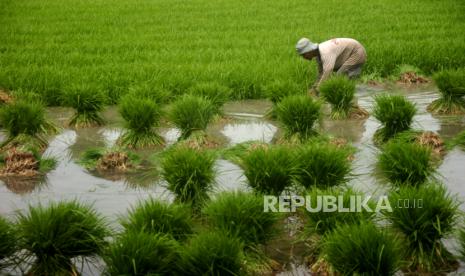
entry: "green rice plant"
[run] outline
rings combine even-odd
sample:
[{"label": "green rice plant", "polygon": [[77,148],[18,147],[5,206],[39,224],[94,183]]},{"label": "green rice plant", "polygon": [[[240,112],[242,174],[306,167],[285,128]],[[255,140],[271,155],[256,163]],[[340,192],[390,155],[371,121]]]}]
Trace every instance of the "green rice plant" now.
[{"label": "green rice plant", "polygon": [[364,223],[366,224],[348,225],[342,225],[325,237],[323,244],[323,251],[325,258],[332,267],[342,275],[369,275],[373,276],[384,275],[388,276],[393,275],[400,269],[402,252],[400,240],[385,230],[380,230],[372,223]]},{"label": "green rice plant", "polygon": [[465,230],[462,225],[462,227],[458,233],[458,238],[457,236],[460,248],[459,246],[459,256],[460,260],[465,261]]},{"label": "green rice plant", "polygon": [[400,186],[406,185],[415,186],[421,185],[427,181],[429,177],[434,175],[435,170],[431,158],[431,149],[428,148],[415,143],[411,143],[394,140],[389,142],[384,146],[382,151],[378,158],[378,162],[381,172],[392,184]]},{"label": "green rice plant", "polygon": [[47,144],[44,134],[48,132],[50,125],[45,116],[45,110],[44,106],[37,102],[28,102],[19,100],[0,109],[0,121],[7,134],[7,139],[0,147],[4,147],[6,145],[11,143],[28,144],[36,145],[41,148],[44,148]]},{"label": "green rice plant", "polygon": [[78,257],[83,258],[91,258],[101,253],[106,243],[105,238],[110,234],[105,221],[92,207],[75,201],[51,203],[46,207],[41,205],[34,207],[31,206],[27,212],[18,213],[18,237],[20,248],[25,250],[25,261],[31,265],[30,273],[34,275],[58,275],[69,273],[75,269],[70,259]]},{"label": "green rice plant", "polygon": [[276,105],[278,103],[283,99],[288,96],[295,95],[303,95],[305,91],[305,90],[300,88],[296,83],[288,81],[276,80],[272,82],[265,85],[264,84],[263,90],[268,99],[274,104]]},{"label": "green rice plant", "polygon": [[127,217],[122,219],[121,222],[126,231],[145,232],[155,234],[160,233],[172,236],[175,240],[180,240],[184,239],[193,232],[193,228],[192,213],[188,205],[176,203],[170,204],[151,198],[143,202],[140,202],[136,207],[131,209]]},{"label": "green rice plant", "polygon": [[389,200],[392,207],[392,212],[384,212],[385,216],[392,225],[393,228],[404,235],[406,243],[406,250],[409,262],[409,269],[415,271],[433,272],[439,270],[445,269],[451,261],[452,257],[442,243],[442,239],[448,237],[453,231],[457,221],[459,204],[456,198],[452,197],[447,191],[445,187],[437,183],[430,183],[430,184],[417,187],[406,186],[401,188],[397,191],[392,192],[389,196]]},{"label": "green rice plant", "polygon": [[428,111],[432,112],[434,114],[461,114],[465,113],[465,69],[458,70],[448,70],[439,72],[433,75],[433,79],[438,87],[441,94],[440,98],[434,101],[427,107]]},{"label": "green rice plant", "polygon": [[96,90],[92,87],[84,85],[85,86],[73,87],[69,88],[66,92],[63,93],[63,104],[67,106],[72,107],[75,111],[69,122],[69,126],[77,128],[84,127],[100,126],[105,124],[105,121],[100,114],[104,107],[107,100],[104,94],[100,90]]},{"label": "green rice plant", "polygon": [[110,275],[175,275],[178,270],[178,266],[180,254],[180,248],[179,244],[168,236],[161,234],[152,234],[144,232],[128,231],[119,236],[110,244],[103,257],[106,264],[106,272]]},{"label": "green rice plant", "polygon": [[279,195],[286,189],[291,187],[294,182],[297,168],[293,151],[287,147],[281,146],[262,146],[251,150],[243,156],[240,164],[248,181],[249,186],[252,187],[255,192],[264,194]]},{"label": "green rice plant", "polygon": [[386,142],[397,134],[403,131],[409,130],[413,119],[417,111],[417,107],[403,96],[399,95],[381,95],[376,97],[375,98],[375,105],[373,111],[373,116],[384,126],[376,131],[374,138],[376,142]]},{"label": "green rice plant", "polygon": [[465,150],[465,131],[463,131],[458,134],[450,141],[448,146],[451,147],[459,146],[460,147]]},{"label": "green rice plant", "polygon": [[2,264],[7,264],[2,261],[5,259],[13,255],[17,249],[17,246],[16,241],[17,243],[16,232],[14,226],[11,222],[2,217],[0,217],[0,269],[2,268]]},{"label": "green rice plant", "polygon": [[[322,235],[327,234],[334,230],[338,225],[359,224],[363,224],[373,220],[374,219],[375,213],[364,209],[360,210],[345,212],[340,211],[330,212],[324,212],[322,208],[326,204],[324,196],[337,198],[337,204],[342,204],[342,207],[349,209],[356,206],[355,201],[357,200],[364,199],[363,193],[351,189],[329,188],[323,189],[313,188],[308,191],[307,198],[310,199],[310,206],[312,210],[306,210],[305,213],[308,220],[305,232],[311,233],[316,233]],[[367,205],[374,210],[375,206],[374,202],[370,200]],[[342,199],[342,203],[338,202]]]},{"label": "green rice plant", "polygon": [[145,98],[141,98],[131,95],[126,95],[120,100],[119,109],[121,115],[125,121],[125,130],[120,138],[119,142],[121,145],[133,148],[141,148],[162,145],[164,142],[162,137],[154,130],[159,124],[162,114],[159,106],[154,101]]},{"label": "green rice plant", "polygon": [[243,264],[243,245],[239,239],[229,236],[226,232],[212,231],[207,232],[202,232],[193,237],[182,253],[182,271],[187,275],[197,276],[206,275],[222,276],[223,275],[244,275]]},{"label": "green rice plant", "polygon": [[211,121],[217,110],[214,104],[209,100],[205,98],[193,95],[184,95],[172,104],[171,109],[168,115],[170,119],[174,124],[174,125],[181,130],[181,135],[180,139],[187,139],[192,133],[192,132],[200,130],[205,131],[210,121]]},{"label": "green rice plant", "polygon": [[264,244],[274,237],[278,232],[275,226],[281,218],[280,214],[275,212],[264,212],[264,201],[262,196],[243,192],[225,192],[217,196],[215,200],[210,202],[204,207],[202,211],[210,225],[226,232],[230,235],[238,238],[247,246],[255,246],[259,244]]},{"label": "green rice plant", "polygon": [[129,95],[130,93],[133,97],[140,98],[144,98],[152,100],[159,105],[167,103],[171,98],[172,96],[170,92],[166,89],[150,82],[144,82],[131,86],[129,89]]},{"label": "green rice plant", "polygon": [[314,127],[316,122],[318,122],[321,118],[321,104],[317,101],[310,97],[302,95],[294,95],[283,98],[277,105],[276,110],[277,118],[283,126],[287,136],[291,136],[295,134],[299,135],[302,139],[306,139],[316,134]]},{"label": "green rice plant", "polygon": [[216,114],[221,114],[221,109],[226,102],[231,98],[232,90],[228,87],[221,84],[217,82],[206,82],[204,83],[198,83],[188,89],[187,93],[196,96],[203,97],[211,101],[213,104]]},{"label": "green rice plant", "polygon": [[297,181],[306,188],[315,187],[327,187],[338,186],[347,182],[348,182],[351,169],[351,163],[349,159],[351,152],[345,148],[339,148],[336,146],[328,143],[314,142],[303,145],[297,149],[296,156],[298,169],[297,176]]},{"label": "green rice plant", "polygon": [[186,147],[175,147],[166,153],[161,164],[163,177],[167,182],[167,187],[176,197],[179,202],[190,203],[195,206],[201,205],[208,197],[208,192],[212,189],[216,175],[214,167],[215,161],[215,157],[211,152],[197,150]]},{"label": "green rice plant", "polygon": [[332,107],[331,116],[332,119],[345,119],[350,116],[350,112],[353,106],[356,87],[355,86],[355,82],[350,80],[344,75],[335,75],[330,78],[321,84],[319,90],[322,96]]}]

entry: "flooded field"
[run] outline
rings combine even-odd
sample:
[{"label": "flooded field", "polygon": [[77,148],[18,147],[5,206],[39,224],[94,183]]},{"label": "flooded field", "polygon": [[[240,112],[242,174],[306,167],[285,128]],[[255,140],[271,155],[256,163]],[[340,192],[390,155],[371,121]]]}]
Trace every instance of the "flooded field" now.
[{"label": "flooded field", "polygon": [[[59,159],[57,167],[41,179],[5,178],[0,181],[0,214],[8,216],[13,215],[16,211],[25,209],[28,205],[40,202],[74,199],[93,203],[96,209],[111,220],[114,226],[119,215],[125,214],[128,208],[140,200],[152,197],[172,200],[173,196],[165,187],[165,183],[149,171],[148,167],[130,175],[103,175],[85,170],[77,161],[85,149],[96,147],[112,147],[121,133],[121,119],[114,108],[109,108],[104,114],[109,123],[106,127],[74,130],[65,128],[57,135],[51,139],[45,154]],[[265,100],[249,100],[229,103],[223,108],[227,119],[221,119],[210,125],[207,132],[225,147],[248,141],[257,140],[270,143],[280,135],[278,123],[265,119],[265,115],[272,104]],[[379,151],[371,139],[379,124],[372,116],[365,120],[324,121],[321,127],[324,132],[347,139],[358,149],[353,164],[353,178],[349,184],[369,194],[382,194],[386,189],[382,179],[376,176],[376,158]],[[445,141],[465,129],[465,116],[432,116],[426,110],[426,106],[437,97],[435,88],[424,86],[413,89],[404,89],[400,92],[417,105],[418,112],[414,119],[414,129],[436,131]],[[464,185],[465,173],[465,152],[456,149],[447,153],[439,168],[440,178],[452,194],[456,194],[461,202],[465,202],[465,189]],[[301,265],[302,259],[299,255],[299,245],[292,245],[285,237],[282,242],[277,242],[267,251],[276,259],[285,264],[288,270],[280,275],[308,275]],[[238,166],[226,160],[221,159],[216,161],[217,175],[217,186],[215,192],[226,190],[247,189],[246,180]],[[359,105],[371,112],[373,96],[382,89],[359,85],[357,95]],[[64,124],[71,114],[70,110],[61,108],[49,109],[49,115],[60,124]],[[175,143],[180,134],[178,130],[164,125],[161,132],[169,145]],[[154,154],[154,150],[137,152],[144,158]],[[450,240],[450,247],[454,249],[454,241]],[[465,211],[465,204],[461,204],[461,209]],[[290,219],[289,226],[293,223]]]}]

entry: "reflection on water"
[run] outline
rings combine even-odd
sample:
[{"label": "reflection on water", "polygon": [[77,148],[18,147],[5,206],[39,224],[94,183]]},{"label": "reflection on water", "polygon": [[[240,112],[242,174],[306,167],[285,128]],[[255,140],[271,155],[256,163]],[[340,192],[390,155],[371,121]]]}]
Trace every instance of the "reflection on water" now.
[{"label": "reflection on water", "polygon": [[239,123],[226,124],[224,128],[221,133],[229,139],[231,145],[249,141],[260,141],[264,142],[269,143],[271,142],[277,130],[275,126],[269,123],[262,121],[258,121],[252,120],[248,121]]}]

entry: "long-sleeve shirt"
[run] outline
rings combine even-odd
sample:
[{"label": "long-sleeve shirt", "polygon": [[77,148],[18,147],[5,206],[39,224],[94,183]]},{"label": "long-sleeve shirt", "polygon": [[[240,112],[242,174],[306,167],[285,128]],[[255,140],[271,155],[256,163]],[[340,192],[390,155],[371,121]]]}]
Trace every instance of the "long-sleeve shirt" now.
[{"label": "long-sleeve shirt", "polygon": [[319,75],[314,86],[319,87],[321,83],[329,77],[333,71],[340,72],[355,66],[364,64],[366,60],[366,52],[363,46],[356,40],[349,38],[336,38],[318,44],[319,54],[316,59],[318,65]]}]

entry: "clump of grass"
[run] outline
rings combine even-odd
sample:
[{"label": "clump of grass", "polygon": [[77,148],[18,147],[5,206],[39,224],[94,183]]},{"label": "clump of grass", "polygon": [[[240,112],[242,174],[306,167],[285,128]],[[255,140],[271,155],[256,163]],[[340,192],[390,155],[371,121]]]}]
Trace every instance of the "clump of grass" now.
[{"label": "clump of grass", "polygon": [[184,239],[193,232],[193,222],[191,218],[192,214],[189,206],[176,203],[170,204],[150,198],[144,202],[140,202],[136,207],[131,209],[127,217],[122,219],[121,223],[127,231],[144,232],[155,234],[160,233],[172,236],[175,240],[180,240]]},{"label": "clump of grass", "polygon": [[300,95],[287,96],[279,102],[276,107],[276,112],[278,119],[283,126],[287,136],[291,136],[295,134],[299,135],[303,140],[316,134],[315,128],[315,123],[321,119],[321,103],[308,96]]},{"label": "clump of grass", "polygon": [[44,136],[50,128],[50,124],[45,117],[45,110],[44,106],[37,102],[16,101],[7,105],[0,109],[0,121],[7,134],[7,140],[1,144],[0,148],[10,144],[30,145],[32,147],[46,148],[47,142]]},{"label": "clump of grass", "polygon": [[465,131],[462,131],[450,141],[449,146],[451,147],[460,146],[461,148],[465,150]]},{"label": "clump of grass", "polygon": [[327,236],[325,238],[323,244],[323,251],[325,258],[335,270],[343,275],[394,275],[400,269],[402,252],[400,241],[394,236],[385,230],[380,230],[372,223],[349,225],[343,225],[337,228]]},{"label": "clump of grass", "polygon": [[374,137],[375,141],[379,143],[386,142],[397,134],[403,131],[409,130],[414,116],[417,111],[416,106],[404,97],[399,95],[383,95],[375,97],[375,105],[373,110],[373,114],[376,119],[382,123],[383,127],[377,130]]},{"label": "clump of grass", "polygon": [[216,228],[225,231],[230,235],[238,238],[248,246],[255,246],[259,244],[265,244],[278,233],[275,227],[281,217],[279,213],[271,212],[264,212],[264,206],[263,197],[258,195],[241,192],[226,192],[219,195],[214,201],[210,202],[203,208],[203,212],[211,225]]},{"label": "clump of grass", "polygon": [[107,100],[103,92],[96,90],[92,87],[84,86],[80,86],[75,88],[71,88],[62,95],[63,99],[63,104],[70,107],[74,108],[75,112],[71,118],[69,124],[72,127],[85,127],[100,126],[105,124],[105,120],[103,118],[99,113],[104,109],[105,103]]},{"label": "clump of grass", "polygon": [[17,249],[16,241],[17,241],[16,237],[16,233],[13,224],[4,218],[0,216],[0,269],[2,266],[2,264],[4,264],[3,260],[13,255]]},{"label": "clump of grass", "polygon": [[456,199],[450,196],[444,186],[434,183],[417,187],[402,187],[397,191],[393,192],[388,196],[392,207],[392,212],[385,212],[384,214],[391,223],[393,228],[399,231],[405,237],[406,243],[407,255],[409,259],[409,269],[415,272],[434,272],[440,270],[447,269],[453,260],[451,255],[444,246],[441,240],[451,234],[456,224],[458,208],[459,204]]},{"label": "clump of grass", "polygon": [[217,111],[215,105],[209,100],[203,97],[192,95],[184,95],[173,103],[169,115],[169,119],[173,122],[175,126],[181,130],[181,135],[180,139],[186,139],[195,131],[205,131],[209,123]]},{"label": "clump of grass", "polygon": [[134,148],[141,148],[162,145],[164,142],[162,137],[153,129],[158,126],[161,118],[161,111],[159,106],[152,100],[144,98],[139,98],[132,95],[127,95],[120,100],[119,110],[121,115],[125,121],[125,130],[120,138],[119,143],[122,145]]},{"label": "clump of grass", "polygon": [[129,89],[129,94],[134,97],[138,98],[142,98],[149,99],[160,105],[163,104],[167,103],[171,98],[171,93],[166,89],[162,87],[160,87],[149,82],[144,82],[131,86]]},{"label": "clump of grass", "polygon": [[437,73],[433,75],[433,79],[438,87],[441,94],[440,98],[434,101],[427,107],[428,111],[432,112],[434,114],[461,114],[465,113],[465,69],[459,70],[448,70]]},{"label": "clump of grass", "polygon": [[[358,200],[357,197],[363,198],[363,193],[361,193],[351,189],[346,189],[328,188],[323,190],[314,188],[308,192],[308,197],[310,200],[310,207],[317,210],[311,212],[306,209],[305,213],[308,219],[308,224],[305,230],[311,233],[315,233],[322,235],[326,234],[334,230],[338,225],[357,224],[362,224],[371,221],[374,217],[375,212],[369,212],[365,209],[347,212],[336,211],[334,212],[324,212],[322,209],[318,211],[318,206],[325,206],[323,200],[325,200],[323,196],[331,196],[337,198],[337,200],[342,199],[342,207],[351,209],[351,201]],[[373,210],[375,206],[373,202],[369,200],[368,205]]]},{"label": "clump of grass", "polygon": [[175,194],[176,198],[179,202],[191,203],[195,206],[199,205],[208,198],[208,192],[212,189],[215,178],[215,172],[214,167],[215,161],[215,157],[211,152],[197,150],[186,147],[176,147],[167,152],[162,161],[162,176],[167,182],[169,190]]},{"label": "clump of grass", "polygon": [[244,275],[243,264],[243,246],[240,240],[234,237],[229,236],[227,233],[216,231],[210,232],[203,232],[193,237],[188,245],[183,252],[182,264],[183,272],[187,275]]},{"label": "clump of grass", "polygon": [[207,82],[203,83],[198,83],[188,89],[187,93],[191,95],[202,97],[209,100],[213,103],[215,114],[221,114],[221,109],[226,102],[230,99],[232,92],[230,88],[220,84],[216,82]]},{"label": "clump of grass", "polygon": [[103,257],[106,263],[106,268],[108,275],[175,275],[178,270],[178,265],[180,254],[180,247],[178,243],[167,236],[160,234],[153,234],[142,232],[130,231],[124,233],[113,242],[106,251]]},{"label": "clump of grass", "polygon": [[259,193],[275,195],[279,195],[293,184],[297,169],[294,154],[290,148],[282,146],[263,146],[250,150],[247,154],[243,155],[240,164],[243,169],[249,185],[253,188],[255,192]]},{"label": "clump of grass", "polygon": [[30,262],[31,268],[30,273],[37,275],[58,275],[75,272],[71,260],[72,258],[81,257],[93,257],[101,253],[106,243],[104,239],[110,234],[106,223],[102,217],[98,214],[89,206],[80,203],[76,201],[53,203],[46,207],[42,205],[35,207],[30,207],[28,212],[18,214],[18,226],[19,244],[20,248],[26,250],[26,261]]},{"label": "clump of grass", "polygon": [[431,150],[428,148],[415,143],[411,143],[394,140],[386,144],[383,148],[383,150],[378,159],[379,166],[383,175],[393,184],[401,186],[405,185],[416,186],[420,185],[426,182],[429,177],[433,175],[435,170],[432,162],[431,161]]},{"label": "clump of grass", "polygon": [[298,167],[297,179],[300,184],[306,188],[315,187],[327,187],[338,186],[347,182],[349,179],[348,177],[351,171],[351,163],[349,159],[351,152],[346,148],[338,148],[337,146],[327,143],[312,142],[302,146],[297,149],[296,155]]},{"label": "clump of grass", "polygon": [[350,80],[344,75],[334,75],[329,79],[322,83],[319,89],[322,96],[332,107],[331,116],[332,119],[345,119],[349,117],[354,102],[355,88],[355,82]]}]

